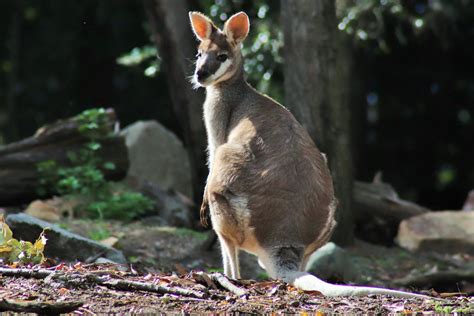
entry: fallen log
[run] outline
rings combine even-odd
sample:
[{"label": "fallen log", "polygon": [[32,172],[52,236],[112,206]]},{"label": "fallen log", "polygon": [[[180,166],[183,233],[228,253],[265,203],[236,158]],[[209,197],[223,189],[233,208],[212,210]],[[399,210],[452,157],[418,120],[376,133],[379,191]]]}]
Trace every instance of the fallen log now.
[{"label": "fallen log", "polygon": [[414,216],[423,214],[431,210],[411,202],[401,199],[390,184],[382,182],[380,172],[374,178],[373,182],[367,182],[355,181],[353,192],[354,209],[356,213],[356,235],[363,240],[373,243],[389,246],[393,245],[395,237],[397,233],[399,223],[403,220]]},{"label": "fallen log", "polygon": [[429,209],[411,202],[399,198],[398,194],[390,184],[381,182],[376,182],[366,183],[368,182],[355,181],[354,186],[354,191],[353,195],[354,201],[354,206],[359,216],[373,215],[398,221],[414,216],[423,214],[430,211]]},{"label": "fallen log", "polygon": [[[38,197],[37,192],[38,180],[37,163],[47,160],[54,160],[60,165],[71,165],[67,154],[80,150],[90,139],[80,131],[81,124],[76,117],[65,119],[39,129],[34,136],[0,147],[0,205],[4,206],[21,204]],[[121,180],[125,175],[129,165],[127,150],[124,139],[112,131],[117,122],[115,112],[111,109],[107,109],[105,117],[105,123],[101,125],[96,140],[102,145],[97,154],[105,161],[115,163],[115,170],[103,170],[107,180]]]},{"label": "fallen log", "polygon": [[70,313],[81,307],[85,303],[82,301],[71,301],[61,302],[55,301],[21,300],[17,300],[2,298],[0,301],[0,311],[6,311],[22,313],[33,313],[49,315],[56,315],[64,313]]},{"label": "fallen log", "polygon": [[462,281],[474,282],[474,269],[467,269],[455,269],[443,271],[430,271],[423,274],[414,275],[394,280],[394,284],[401,286],[431,287],[438,283],[447,283],[456,284]]}]

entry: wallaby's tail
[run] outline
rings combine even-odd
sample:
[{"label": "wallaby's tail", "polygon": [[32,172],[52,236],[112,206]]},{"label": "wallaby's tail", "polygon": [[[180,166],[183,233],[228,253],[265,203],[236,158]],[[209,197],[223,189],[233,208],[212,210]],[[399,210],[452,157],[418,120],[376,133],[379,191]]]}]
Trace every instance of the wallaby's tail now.
[{"label": "wallaby's tail", "polygon": [[317,291],[326,296],[366,296],[371,294],[380,295],[390,295],[395,297],[418,298],[422,298],[426,299],[430,297],[424,295],[411,293],[402,291],[371,287],[340,285],[336,285],[328,283],[320,279],[315,276],[305,272],[295,272],[291,273],[287,273],[286,276],[287,282],[292,284],[297,288],[306,291]]},{"label": "wallaby's tail", "polygon": [[299,264],[301,261],[304,249],[303,247],[278,247],[271,250],[267,258],[261,258],[265,266],[272,277],[282,280],[293,285],[297,288],[306,291],[317,291],[326,296],[366,296],[371,294],[380,295],[390,295],[396,297],[419,298],[431,298],[423,295],[400,291],[381,288],[343,285],[336,285],[328,283],[306,272],[297,271],[300,269]]}]

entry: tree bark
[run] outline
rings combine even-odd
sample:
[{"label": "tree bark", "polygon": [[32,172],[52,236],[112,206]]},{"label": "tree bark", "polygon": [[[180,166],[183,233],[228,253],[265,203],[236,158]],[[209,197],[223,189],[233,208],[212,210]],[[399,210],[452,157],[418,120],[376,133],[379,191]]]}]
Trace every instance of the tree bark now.
[{"label": "tree bark", "polygon": [[19,80],[20,52],[20,47],[22,23],[22,16],[24,4],[22,0],[16,0],[14,3],[11,19],[8,32],[8,37],[6,42],[6,46],[8,49],[8,56],[11,67],[6,76],[7,80],[7,84],[5,106],[5,115],[6,119],[4,124],[4,133],[7,139],[17,139],[19,133],[19,128],[16,123],[18,114],[17,103],[17,99]]},{"label": "tree bark", "polygon": [[[80,150],[89,140],[78,131],[78,124],[74,119],[63,120],[39,129],[36,135],[8,145],[0,147],[0,206],[15,205],[29,201],[38,196],[37,191],[38,184],[37,163],[47,160],[54,160],[60,165],[69,165],[68,153]],[[125,176],[128,168],[128,152],[123,137],[117,136],[104,137],[99,140],[101,147],[98,153],[104,162],[113,162],[116,168],[112,170],[102,170],[108,180],[120,180]],[[106,134],[111,131],[116,121],[115,112],[108,110],[108,121]]]},{"label": "tree bark", "polygon": [[352,243],[354,238],[354,216],[352,212],[352,194],[353,168],[350,132],[349,78],[350,72],[350,57],[344,46],[345,40],[337,29],[336,7],[333,0],[281,0],[281,7],[285,41],[284,52],[285,100],[287,106],[308,131],[319,148],[328,155],[329,165],[333,176],[336,195],[339,202],[336,218],[338,225],[332,239],[340,245],[347,245]]},{"label": "tree bark", "polygon": [[203,91],[194,91],[188,79],[193,72],[193,62],[196,49],[188,19],[188,4],[186,0],[144,0],[144,4],[150,25],[153,40],[163,61],[162,66],[167,77],[170,94],[173,104],[174,111],[183,130],[184,140],[191,163],[194,199],[200,202],[207,174],[206,161],[206,136],[202,116],[202,105],[204,101]]}]

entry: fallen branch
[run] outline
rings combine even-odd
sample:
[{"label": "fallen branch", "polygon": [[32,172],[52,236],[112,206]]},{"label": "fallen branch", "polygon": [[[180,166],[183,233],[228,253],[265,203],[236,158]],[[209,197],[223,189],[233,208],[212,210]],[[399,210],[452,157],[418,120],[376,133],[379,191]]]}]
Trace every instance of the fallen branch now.
[{"label": "fallen branch", "polygon": [[92,276],[92,279],[95,283],[106,286],[110,288],[129,291],[132,290],[137,290],[150,292],[154,292],[162,294],[172,294],[203,299],[208,297],[207,293],[187,289],[178,287],[172,287],[142,282],[135,281],[119,280],[103,280],[103,277],[99,277],[94,275],[86,275],[89,280]]},{"label": "fallen branch", "polygon": [[239,296],[245,295],[247,292],[246,290],[235,285],[230,281],[227,277],[220,273],[213,273],[209,275],[213,281],[216,282],[224,288],[230,291]]},{"label": "fallen branch", "polygon": [[410,286],[423,287],[430,286],[437,283],[444,282],[448,282],[453,283],[458,282],[463,280],[465,281],[474,282],[474,270],[458,269],[452,269],[454,270],[442,271],[430,272],[418,275],[410,276],[405,277],[400,279],[394,280],[394,284],[401,286]]},{"label": "fallen branch", "polygon": [[109,288],[128,291],[137,290],[149,292],[153,292],[163,294],[172,294],[198,298],[202,299],[208,297],[207,293],[187,289],[173,286],[166,286],[143,282],[122,280],[113,279],[111,274],[99,276],[93,273],[80,273],[76,271],[72,272],[54,271],[43,269],[27,269],[21,268],[17,269],[5,268],[0,268],[0,274],[5,276],[24,277],[42,279],[46,278],[63,281],[73,285],[84,286],[85,281],[99,285],[105,286]]},{"label": "fallen branch", "polygon": [[17,300],[7,299],[3,298],[5,299],[0,300],[0,311],[10,311],[24,313],[52,314],[68,313],[72,312],[82,306],[85,302],[79,301],[60,302],[42,301],[33,301]]},{"label": "fallen branch", "polygon": [[37,269],[15,268],[0,268],[0,274],[6,276],[22,277],[29,278],[43,279],[56,272],[50,270],[44,269]]}]

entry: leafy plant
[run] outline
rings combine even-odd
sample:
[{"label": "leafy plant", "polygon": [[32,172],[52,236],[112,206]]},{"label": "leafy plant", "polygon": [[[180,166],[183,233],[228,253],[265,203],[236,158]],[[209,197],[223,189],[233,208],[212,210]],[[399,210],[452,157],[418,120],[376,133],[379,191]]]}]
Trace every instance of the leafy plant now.
[{"label": "leafy plant", "polygon": [[88,233],[90,239],[97,241],[100,241],[112,236],[111,232],[106,228],[105,227],[101,227]]},{"label": "leafy plant", "polygon": [[39,195],[54,194],[75,197],[83,203],[79,207],[87,212],[91,218],[108,218],[129,220],[153,208],[153,202],[142,194],[118,187],[105,179],[104,170],[113,170],[117,167],[111,162],[104,161],[99,155],[101,147],[100,140],[110,135],[111,129],[109,125],[105,109],[90,109],[76,116],[75,120],[78,124],[78,131],[89,140],[76,152],[68,152],[69,166],[61,166],[55,161],[49,160],[41,162],[37,165],[39,176],[39,184],[38,191]]},{"label": "leafy plant", "polygon": [[110,191],[110,186],[109,189],[97,195],[97,199],[89,204],[86,209],[91,214],[98,214],[100,218],[110,218],[126,220],[130,220],[148,210],[153,208],[154,204],[151,200],[140,193],[127,190],[122,192]]},{"label": "leafy plant", "polygon": [[137,66],[145,64],[144,75],[148,77],[155,77],[159,73],[160,69],[160,60],[158,57],[157,59],[158,53],[155,46],[151,45],[146,45],[142,47],[135,47],[130,51],[120,56],[116,61],[119,64],[126,67]]},{"label": "leafy plant", "polygon": [[34,243],[27,241],[18,240],[14,238],[11,230],[5,221],[2,215],[0,218],[0,262],[8,264],[40,264],[44,262],[45,258],[43,254],[47,239],[46,239],[43,231]]}]

